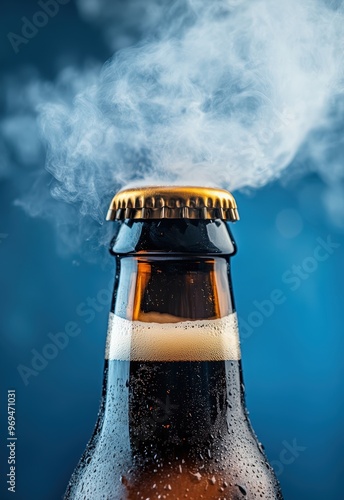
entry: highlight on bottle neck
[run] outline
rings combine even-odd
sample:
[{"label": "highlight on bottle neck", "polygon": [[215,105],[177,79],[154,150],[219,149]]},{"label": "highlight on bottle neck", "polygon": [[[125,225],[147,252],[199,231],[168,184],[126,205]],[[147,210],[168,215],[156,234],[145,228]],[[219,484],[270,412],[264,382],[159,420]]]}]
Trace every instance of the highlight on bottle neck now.
[{"label": "highlight on bottle neck", "polygon": [[206,187],[182,186],[149,186],[151,187],[132,188],[123,190],[118,192],[113,199],[110,205],[107,216],[107,220],[140,219],[217,219],[234,222],[239,220],[239,216],[236,202],[233,196],[229,191],[222,189]]}]

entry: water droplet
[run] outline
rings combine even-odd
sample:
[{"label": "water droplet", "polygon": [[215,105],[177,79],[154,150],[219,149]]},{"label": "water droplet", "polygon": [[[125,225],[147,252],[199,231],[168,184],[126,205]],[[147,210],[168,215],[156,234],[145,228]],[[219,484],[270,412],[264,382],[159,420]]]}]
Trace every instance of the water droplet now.
[{"label": "water droplet", "polygon": [[246,492],[245,487],[244,489],[241,485],[237,484],[236,485],[240,491],[244,496],[246,496]]},{"label": "water droplet", "polygon": [[200,481],[202,477],[202,476],[199,472],[193,473],[190,471],[190,474],[195,477],[197,481]]},{"label": "water droplet", "polygon": [[258,445],[261,452],[263,452],[264,449],[265,451],[264,445],[260,442],[259,441]]}]

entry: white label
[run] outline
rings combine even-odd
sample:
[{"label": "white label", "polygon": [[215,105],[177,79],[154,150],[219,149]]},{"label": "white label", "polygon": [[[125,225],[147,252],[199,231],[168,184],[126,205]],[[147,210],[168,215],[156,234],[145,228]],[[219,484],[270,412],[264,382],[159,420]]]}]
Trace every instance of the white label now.
[{"label": "white label", "polygon": [[241,359],[239,340],[237,314],[233,313],[223,318],[212,320],[183,321],[174,323],[165,323],[130,321],[110,313],[105,358],[111,360],[156,361],[203,361],[236,360]]}]

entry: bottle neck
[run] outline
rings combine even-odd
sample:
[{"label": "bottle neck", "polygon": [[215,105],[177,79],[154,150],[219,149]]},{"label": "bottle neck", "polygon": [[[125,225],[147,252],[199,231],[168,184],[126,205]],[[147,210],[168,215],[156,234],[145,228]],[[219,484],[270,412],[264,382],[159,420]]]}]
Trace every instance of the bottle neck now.
[{"label": "bottle neck", "polygon": [[180,362],[132,361],[107,361],[105,382],[106,392],[104,396],[104,438],[116,436],[123,449],[127,449],[135,457],[149,461],[160,456],[168,456],[187,459],[196,458],[206,450],[209,458],[216,458],[219,442],[231,449],[237,440],[236,429],[239,434],[247,424],[244,402],[241,364],[240,360],[230,361],[184,361]]},{"label": "bottle neck", "polygon": [[[230,254],[221,252],[201,255],[191,252],[145,251],[128,254],[117,254],[117,276],[110,320],[106,354],[108,366],[106,406],[112,403],[108,399],[118,385],[118,373],[125,373],[126,380],[121,383],[128,390],[127,398],[128,420],[123,424],[129,428],[129,438],[131,450],[146,457],[170,446],[175,451],[197,450],[197,442],[204,447],[204,443],[218,439],[227,434],[234,414],[244,416],[239,342],[230,275]],[[227,234],[226,249],[230,248],[231,241]],[[205,235],[205,225],[201,225],[202,234]]]},{"label": "bottle neck", "polygon": [[218,257],[196,256],[148,255],[121,256],[118,260],[118,279],[115,288],[114,299],[112,305],[112,311],[116,316],[132,321],[163,323],[173,323],[191,320],[213,320],[225,317],[234,312],[234,303],[231,284],[229,258],[224,256]]}]

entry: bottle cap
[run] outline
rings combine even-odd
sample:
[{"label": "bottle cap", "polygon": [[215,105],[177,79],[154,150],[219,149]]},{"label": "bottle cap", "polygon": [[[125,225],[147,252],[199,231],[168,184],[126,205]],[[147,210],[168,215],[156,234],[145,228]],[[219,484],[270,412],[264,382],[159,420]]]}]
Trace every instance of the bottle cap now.
[{"label": "bottle cap", "polygon": [[196,219],[220,219],[234,222],[239,220],[239,216],[235,200],[232,194],[226,190],[222,189],[203,187],[179,186],[152,186],[121,190],[114,197],[109,208],[106,219],[111,220],[136,219],[155,219],[170,218],[175,219],[179,218]]}]

